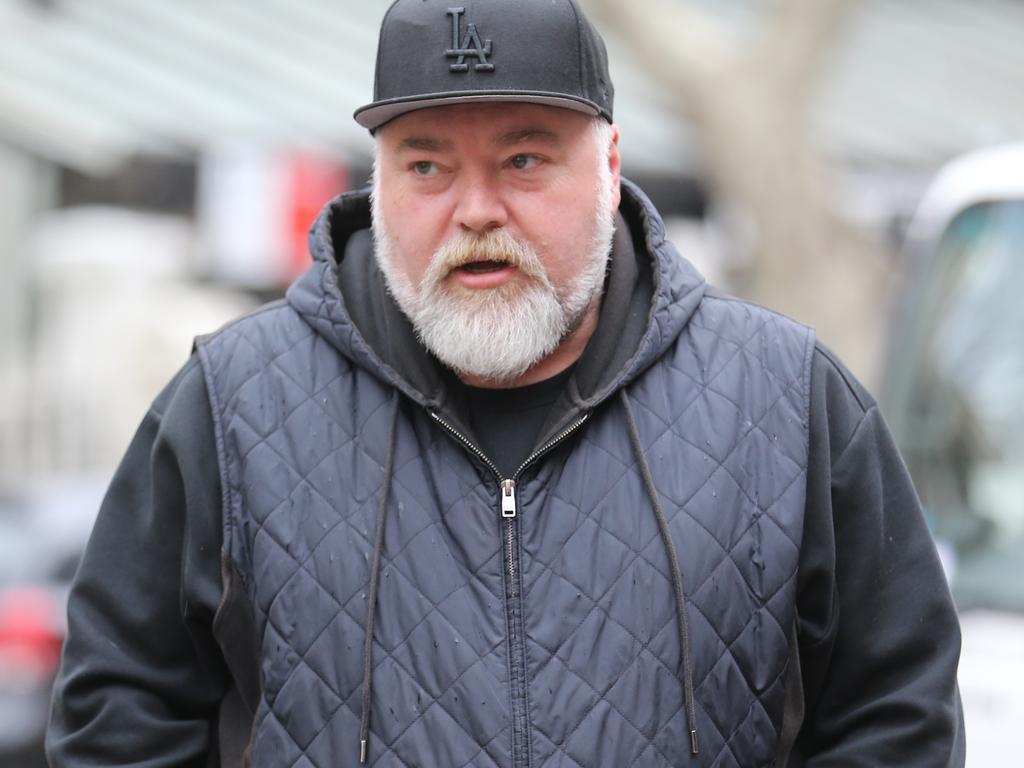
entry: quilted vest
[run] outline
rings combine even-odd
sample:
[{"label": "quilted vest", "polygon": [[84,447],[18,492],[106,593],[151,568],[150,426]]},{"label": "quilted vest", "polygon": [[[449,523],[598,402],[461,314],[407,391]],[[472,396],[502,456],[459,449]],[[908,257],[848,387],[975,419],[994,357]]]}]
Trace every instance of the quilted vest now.
[{"label": "quilted vest", "polygon": [[[254,610],[260,655],[260,699],[250,747],[254,767],[358,765],[363,649],[378,503],[389,479],[373,643],[373,688],[367,765],[406,768],[752,766],[773,765],[781,729],[805,495],[812,333],[773,313],[744,303],[681,291],[680,257],[658,236],[660,221],[645,198],[647,241],[659,276],[649,332],[629,368],[588,412],[589,420],[521,474],[516,487],[517,513],[510,530],[502,516],[500,478],[437,421],[430,402],[415,396],[362,343],[324,277],[331,266],[319,259],[302,300],[278,303],[209,337],[199,347],[215,422],[224,497],[224,545]],[[647,465],[674,543],[685,586],[699,754],[692,755],[681,686],[682,658],[669,560],[641,468]],[[627,413],[615,389],[625,389],[644,455],[631,445]]]}]

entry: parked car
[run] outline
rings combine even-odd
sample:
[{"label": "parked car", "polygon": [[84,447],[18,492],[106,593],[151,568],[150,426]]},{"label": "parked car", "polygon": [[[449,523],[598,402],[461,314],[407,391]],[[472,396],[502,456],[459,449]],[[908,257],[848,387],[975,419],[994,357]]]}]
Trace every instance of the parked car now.
[{"label": "parked car", "polygon": [[46,765],[42,747],[53,683],[66,630],[66,608],[68,591],[98,506],[101,490],[96,482],[53,482],[42,487],[0,493],[0,768],[33,768]]},{"label": "parked car", "polygon": [[899,309],[893,327],[881,402],[913,476],[934,533],[961,616],[964,642],[959,677],[967,724],[969,767],[1017,765],[1017,730],[1024,721],[1024,143],[971,153],[949,164],[933,181],[909,226],[906,246],[907,268]]}]

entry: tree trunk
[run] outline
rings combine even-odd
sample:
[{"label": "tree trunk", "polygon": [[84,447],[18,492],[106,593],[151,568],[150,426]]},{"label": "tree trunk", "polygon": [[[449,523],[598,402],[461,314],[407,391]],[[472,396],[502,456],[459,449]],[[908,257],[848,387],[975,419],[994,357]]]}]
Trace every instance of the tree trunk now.
[{"label": "tree trunk", "polygon": [[705,168],[716,205],[745,219],[753,236],[748,261],[735,283],[745,296],[817,327],[821,339],[836,349],[861,377],[871,381],[875,375],[884,311],[885,264],[881,244],[840,217],[831,205],[828,169],[813,140],[812,107],[831,53],[837,46],[843,24],[855,3],[851,0],[765,0],[762,15],[748,37],[742,37],[690,3],[673,0],[590,0],[588,5],[608,29],[614,29],[649,72],[675,94],[703,147]]}]

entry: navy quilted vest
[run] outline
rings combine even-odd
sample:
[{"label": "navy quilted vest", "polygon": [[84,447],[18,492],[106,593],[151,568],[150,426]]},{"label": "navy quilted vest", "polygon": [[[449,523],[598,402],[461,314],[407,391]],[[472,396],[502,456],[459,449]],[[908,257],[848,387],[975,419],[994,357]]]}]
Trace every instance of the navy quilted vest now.
[{"label": "navy quilted vest", "polygon": [[[251,746],[254,767],[358,765],[363,645],[375,526],[393,429],[394,451],[375,623],[369,765],[432,768],[484,767],[771,766],[781,728],[806,480],[811,332],[777,315],[740,302],[704,296],[701,281],[663,238],[660,220],[635,187],[623,189],[645,207],[642,224],[657,280],[650,325],[639,350],[613,386],[590,403],[588,423],[524,472],[518,482],[514,550],[508,553],[497,478],[431,417],[435,405],[409,387],[369,349],[345,314],[326,237],[313,235],[316,263],[288,299],[228,327],[199,346],[216,425],[224,495],[224,545],[251,599],[259,635],[261,695]],[[685,582],[700,753],[691,756],[681,683],[681,651],[669,562],[617,389],[625,389]]]}]

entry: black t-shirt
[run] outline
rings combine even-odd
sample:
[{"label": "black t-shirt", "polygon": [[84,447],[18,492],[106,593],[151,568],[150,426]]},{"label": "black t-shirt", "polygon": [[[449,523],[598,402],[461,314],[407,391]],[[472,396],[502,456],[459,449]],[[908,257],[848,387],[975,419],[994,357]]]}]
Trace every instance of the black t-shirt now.
[{"label": "black t-shirt", "polygon": [[552,407],[565,387],[573,371],[572,367],[552,377],[528,386],[508,389],[478,388],[457,381],[452,385],[456,396],[461,395],[465,401],[471,426],[484,453],[496,464],[504,478],[511,478],[519,467],[529,456],[538,435]]}]

